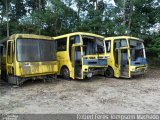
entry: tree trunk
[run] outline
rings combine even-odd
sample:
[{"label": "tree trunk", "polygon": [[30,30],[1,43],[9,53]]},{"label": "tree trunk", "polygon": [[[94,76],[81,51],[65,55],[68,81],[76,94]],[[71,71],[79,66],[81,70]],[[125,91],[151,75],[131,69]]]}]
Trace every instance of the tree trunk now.
[{"label": "tree trunk", "polygon": [[95,0],[96,6],[96,11],[98,8],[98,2],[99,1]]},{"label": "tree trunk", "polygon": [[9,26],[8,13],[8,1],[6,0],[6,4],[5,2],[6,6],[6,12],[7,24],[7,37],[9,37]]},{"label": "tree trunk", "polygon": [[38,11],[39,11],[38,14],[39,14],[38,17],[39,15],[38,22],[39,20],[38,24],[39,23],[38,27],[39,25],[39,36],[41,33],[41,22],[40,17],[41,5],[41,0],[39,0]]},{"label": "tree trunk", "polygon": [[133,5],[130,1],[131,4],[130,5],[131,8],[130,9],[129,20],[128,29],[130,33],[131,31],[131,27],[132,19],[133,9]]},{"label": "tree trunk", "polygon": [[78,14],[77,12],[78,16],[78,28],[79,30],[80,18],[80,3],[78,6]]},{"label": "tree trunk", "polygon": [[124,28],[126,24],[126,20],[125,15],[126,14],[125,11],[126,7],[125,9],[126,5],[126,2],[127,1],[123,0],[123,16]]}]

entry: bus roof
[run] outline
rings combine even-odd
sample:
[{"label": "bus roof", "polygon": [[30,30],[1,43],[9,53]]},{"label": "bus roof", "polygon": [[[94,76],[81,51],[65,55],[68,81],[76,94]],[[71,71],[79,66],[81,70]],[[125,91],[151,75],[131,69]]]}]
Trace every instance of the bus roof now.
[{"label": "bus roof", "polygon": [[105,37],[103,36],[91,33],[83,32],[73,32],[75,33],[71,33],[58,36],[52,38],[56,39],[66,37],[68,36],[81,35],[93,36],[103,38]]},{"label": "bus roof", "polygon": [[141,39],[136,37],[128,36],[115,36],[111,37],[105,37],[105,40],[109,40],[118,39],[125,39],[123,38],[129,39],[133,39],[141,41],[144,41]]},{"label": "bus roof", "polygon": [[30,34],[14,34],[10,36],[9,37],[2,40],[0,40],[0,43],[6,42],[8,40],[14,40],[18,38],[27,38],[40,39],[44,39],[51,40],[54,38],[47,36],[40,35]]}]

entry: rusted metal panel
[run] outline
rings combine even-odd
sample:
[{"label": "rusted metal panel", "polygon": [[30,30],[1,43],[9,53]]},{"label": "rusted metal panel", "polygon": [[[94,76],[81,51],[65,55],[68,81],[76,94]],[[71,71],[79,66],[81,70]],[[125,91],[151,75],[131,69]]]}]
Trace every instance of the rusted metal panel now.
[{"label": "rusted metal panel", "polygon": [[19,66],[20,68],[21,75],[31,75],[42,74],[49,73],[53,73],[57,71],[57,69],[55,69],[56,65],[56,62],[24,62],[19,64],[21,65]]}]

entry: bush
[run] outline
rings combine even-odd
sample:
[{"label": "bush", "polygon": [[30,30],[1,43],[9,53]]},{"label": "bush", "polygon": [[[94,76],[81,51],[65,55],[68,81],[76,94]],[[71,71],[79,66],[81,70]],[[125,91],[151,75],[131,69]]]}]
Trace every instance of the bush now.
[{"label": "bush", "polygon": [[160,36],[157,37],[156,36],[153,42],[153,44],[150,44],[146,50],[148,61],[150,65],[156,66],[160,66]]}]

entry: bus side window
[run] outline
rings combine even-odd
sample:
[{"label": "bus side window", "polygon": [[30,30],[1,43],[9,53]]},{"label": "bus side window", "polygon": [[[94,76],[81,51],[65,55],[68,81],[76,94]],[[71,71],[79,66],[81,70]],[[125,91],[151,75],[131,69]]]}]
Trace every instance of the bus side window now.
[{"label": "bus side window", "polygon": [[63,38],[57,39],[57,51],[66,51],[67,49],[66,50],[67,46],[66,47],[67,43],[67,37]]},{"label": "bus side window", "polygon": [[106,46],[106,50],[107,52],[111,52],[111,41],[110,40],[105,42]]}]

